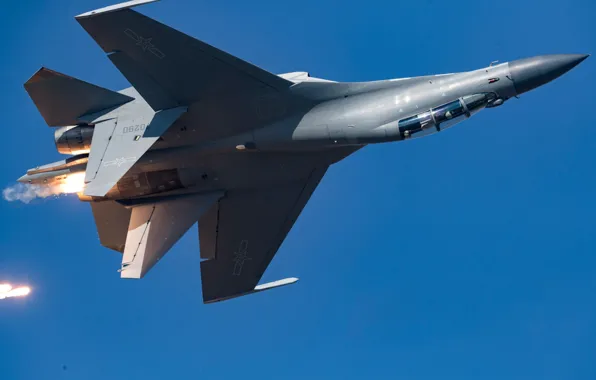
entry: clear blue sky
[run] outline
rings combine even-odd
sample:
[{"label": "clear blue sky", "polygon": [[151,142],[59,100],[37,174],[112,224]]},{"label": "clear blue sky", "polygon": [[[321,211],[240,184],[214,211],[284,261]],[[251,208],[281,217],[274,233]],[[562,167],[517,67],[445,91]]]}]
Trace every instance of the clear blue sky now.
[{"label": "clear blue sky", "polygon": [[[211,379],[222,378],[263,379],[596,379],[596,129],[594,125],[596,60],[594,56],[561,79],[494,110],[487,110],[445,133],[414,141],[367,147],[330,170],[267,271],[264,280],[295,276],[302,280],[291,287],[212,305],[202,305],[197,234],[194,227],[142,282],[119,279],[120,255],[100,247],[89,206],[72,197],[23,204],[0,202],[0,280],[30,284],[35,290],[28,299],[0,301],[0,380]],[[315,76],[343,81],[370,80],[470,70],[501,61],[548,53],[596,53],[595,3],[591,0],[481,1],[233,1],[167,0],[141,8],[142,12],[275,73],[304,70]],[[6,1],[0,14],[0,70],[3,146],[0,152],[0,187],[11,185],[26,169],[62,158],[54,149],[51,129],[46,126],[21,85],[42,65],[115,90],[129,86],[72,16],[110,4],[110,0]]]}]

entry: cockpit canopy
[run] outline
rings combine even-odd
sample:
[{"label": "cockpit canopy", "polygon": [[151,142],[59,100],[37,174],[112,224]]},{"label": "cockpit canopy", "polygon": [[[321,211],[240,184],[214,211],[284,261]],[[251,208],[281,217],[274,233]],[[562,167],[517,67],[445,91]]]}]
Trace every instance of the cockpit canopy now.
[{"label": "cockpit canopy", "polygon": [[419,137],[443,130],[460,122],[486,107],[490,103],[498,97],[493,93],[482,93],[467,96],[458,99],[417,115],[399,121],[398,125],[400,134],[404,139],[414,137]]}]

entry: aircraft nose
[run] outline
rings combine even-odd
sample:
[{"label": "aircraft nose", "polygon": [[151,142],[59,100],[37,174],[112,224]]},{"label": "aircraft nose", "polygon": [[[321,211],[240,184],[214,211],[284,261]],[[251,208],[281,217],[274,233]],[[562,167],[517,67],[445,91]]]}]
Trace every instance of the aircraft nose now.
[{"label": "aircraft nose", "polygon": [[559,55],[546,55],[533,57],[509,62],[509,67],[514,86],[518,95],[527,92],[545,84],[557,78],[570,70],[586,59],[590,55],[578,54],[563,54]]}]

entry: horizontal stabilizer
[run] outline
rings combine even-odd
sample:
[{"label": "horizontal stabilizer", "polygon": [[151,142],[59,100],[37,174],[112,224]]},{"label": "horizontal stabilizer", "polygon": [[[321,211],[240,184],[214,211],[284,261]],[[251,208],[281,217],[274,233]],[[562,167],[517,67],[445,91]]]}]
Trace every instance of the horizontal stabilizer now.
[{"label": "horizontal stabilizer", "polygon": [[79,123],[78,118],[86,114],[94,113],[130,102],[133,98],[80,80],[45,68],[42,68],[23,85],[46,122],[50,127],[74,125]]}]

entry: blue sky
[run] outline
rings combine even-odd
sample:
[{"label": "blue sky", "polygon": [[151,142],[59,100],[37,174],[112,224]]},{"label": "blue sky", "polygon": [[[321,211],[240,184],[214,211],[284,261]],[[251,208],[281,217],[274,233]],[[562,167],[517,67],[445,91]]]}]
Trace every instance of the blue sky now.
[{"label": "blue sky", "polygon": [[[331,168],[266,273],[264,281],[294,276],[302,280],[290,287],[212,305],[201,304],[197,233],[194,227],[145,280],[135,282],[118,279],[120,255],[100,247],[89,206],[71,196],[25,204],[0,202],[0,281],[30,284],[34,290],[29,298],[0,301],[0,378],[9,380],[52,379],[213,379],[217,378],[270,379],[337,378],[348,379],[596,379],[596,176],[596,131],[590,118],[596,106],[594,90],[596,63],[594,56],[559,80],[493,110],[487,110],[445,133],[413,141],[368,147]],[[304,70],[315,76],[342,81],[359,81],[471,70],[502,61],[546,53],[596,53],[595,3],[589,0],[549,1],[316,1],[220,1],[170,0],[141,8],[142,12],[275,73]],[[72,16],[110,4],[103,0],[29,0],[4,4],[0,19],[3,50],[0,61],[2,118],[4,146],[0,151],[0,187],[9,186],[30,167],[60,159],[48,129],[21,85],[42,65],[111,89],[127,88],[126,82]]]}]

